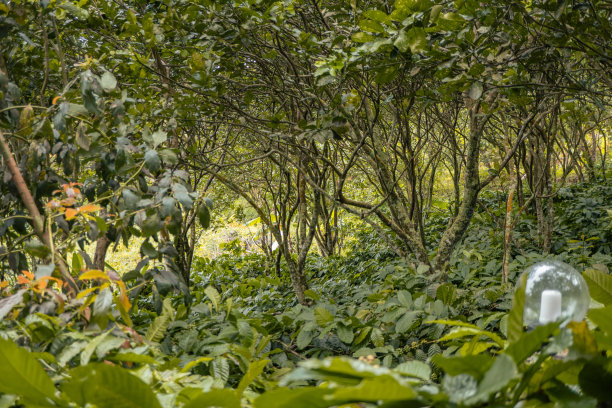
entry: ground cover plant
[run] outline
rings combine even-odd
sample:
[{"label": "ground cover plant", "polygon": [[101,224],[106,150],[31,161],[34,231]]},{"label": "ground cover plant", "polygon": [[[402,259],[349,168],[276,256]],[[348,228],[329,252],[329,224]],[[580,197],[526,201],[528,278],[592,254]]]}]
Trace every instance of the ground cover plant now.
[{"label": "ground cover plant", "polygon": [[[612,185],[610,167],[612,9],[607,1],[367,1],[131,1],[0,0],[0,407],[542,407],[604,407],[612,405]],[[582,322],[552,322],[528,329],[524,323],[525,281],[521,272],[538,261],[553,259],[568,263],[583,275],[591,295],[590,309]]]}]

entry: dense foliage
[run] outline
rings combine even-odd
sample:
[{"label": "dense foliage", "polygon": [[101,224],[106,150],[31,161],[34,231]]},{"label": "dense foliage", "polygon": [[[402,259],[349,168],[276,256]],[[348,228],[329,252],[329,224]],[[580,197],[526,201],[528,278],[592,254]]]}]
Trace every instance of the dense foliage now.
[{"label": "dense foliage", "polygon": [[[198,0],[126,1],[0,0],[0,407],[257,407],[552,406],[606,407],[612,400],[612,187],[609,168],[612,68],[612,9],[608,1],[474,1]],[[523,324],[524,282],[521,271],[541,259],[557,259],[572,264],[586,279],[592,300],[585,322],[553,322],[527,331]],[[211,231],[230,231],[218,257],[199,257],[195,251]],[[120,259],[135,245],[139,255],[135,267],[112,268],[107,259],[110,252]],[[230,232],[233,223],[258,232],[247,240]]]}]

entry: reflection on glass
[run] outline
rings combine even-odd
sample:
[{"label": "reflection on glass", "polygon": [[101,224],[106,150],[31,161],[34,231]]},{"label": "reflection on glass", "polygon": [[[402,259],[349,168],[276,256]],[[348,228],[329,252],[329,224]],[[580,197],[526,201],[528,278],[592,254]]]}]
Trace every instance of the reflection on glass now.
[{"label": "reflection on glass", "polygon": [[568,264],[554,260],[548,260],[533,265],[526,270],[527,277],[525,293],[525,300],[523,321],[526,326],[532,327],[554,321],[561,321],[565,324],[570,321],[581,321],[587,313],[590,299],[587,285],[580,273]]}]

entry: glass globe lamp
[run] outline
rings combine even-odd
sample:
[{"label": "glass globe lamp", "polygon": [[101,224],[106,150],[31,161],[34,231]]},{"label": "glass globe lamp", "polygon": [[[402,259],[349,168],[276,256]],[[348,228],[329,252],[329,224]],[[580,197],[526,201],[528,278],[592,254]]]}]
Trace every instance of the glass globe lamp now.
[{"label": "glass globe lamp", "polygon": [[559,320],[564,325],[571,321],[581,321],[586,315],[590,302],[588,287],[584,279],[578,271],[566,263],[554,260],[547,260],[533,265],[525,270],[527,277],[526,281],[523,320],[524,325],[530,328]]}]

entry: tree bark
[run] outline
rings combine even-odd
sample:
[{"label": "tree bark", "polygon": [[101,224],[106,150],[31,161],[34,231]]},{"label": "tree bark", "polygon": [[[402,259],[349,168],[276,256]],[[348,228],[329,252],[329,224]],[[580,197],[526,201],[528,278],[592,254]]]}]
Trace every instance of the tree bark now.
[{"label": "tree bark", "polygon": [[[32,218],[34,231],[44,245],[48,247],[53,253],[54,249],[49,230],[45,231],[44,224],[44,219],[38,209],[19,168],[16,163],[9,146],[0,130],[0,147],[5,164],[12,176],[15,185],[19,193],[23,203]],[[70,291],[74,296],[78,291],[78,286],[71,275],[67,266],[59,254],[54,257],[61,275],[68,285]]]}]

